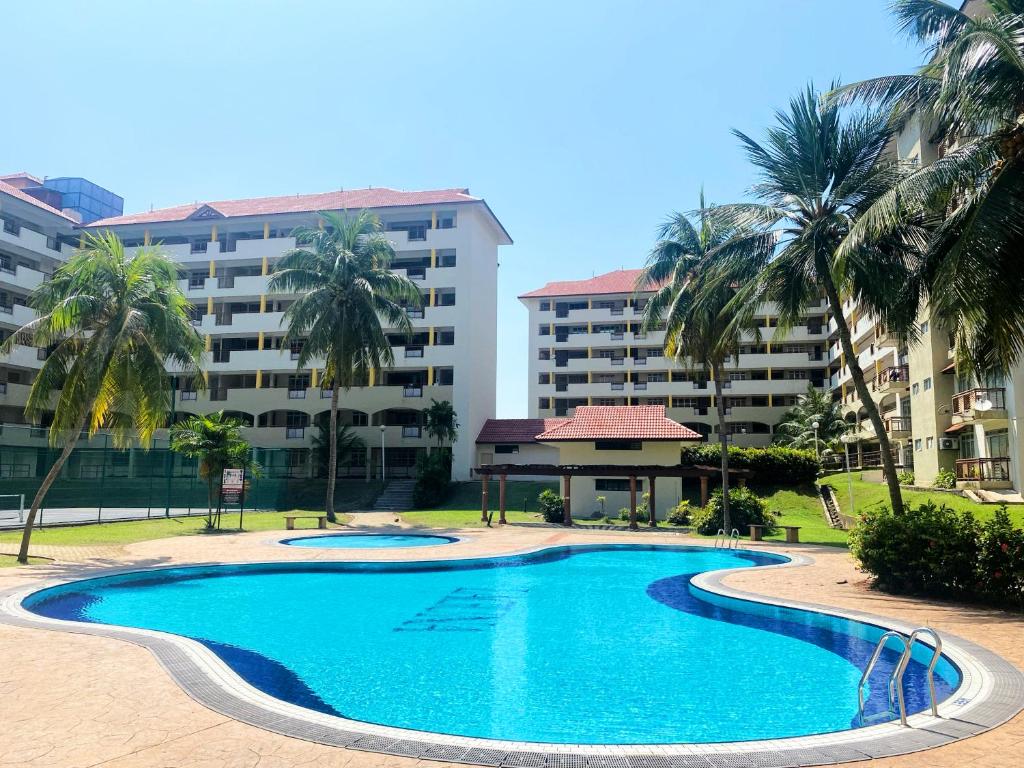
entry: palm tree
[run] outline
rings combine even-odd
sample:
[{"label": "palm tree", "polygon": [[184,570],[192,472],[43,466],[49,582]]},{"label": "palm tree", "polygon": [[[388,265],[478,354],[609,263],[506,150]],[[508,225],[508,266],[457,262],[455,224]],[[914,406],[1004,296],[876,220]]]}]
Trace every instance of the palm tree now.
[{"label": "palm tree", "polygon": [[425,424],[426,433],[437,441],[438,449],[442,447],[445,442],[452,443],[457,439],[459,426],[456,413],[451,402],[446,400],[439,402],[432,399],[431,406],[424,410]]},{"label": "palm tree", "polygon": [[418,288],[411,280],[388,269],[394,255],[393,245],[387,240],[377,217],[364,210],[355,214],[324,212],[319,213],[322,228],[297,228],[293,233],[299,246],[283,256],[269,282],[269,291],[300,294],[286,311],[283,320],[289,324],[282,343],[288,346],[297,341],[303,345],[296,366],[301,369],[317,358],[324,358],[324,383],[332,388],[329,425],[329,453],[325,510],[329,520],[335,523],[334,502],[337,468],[337,422],[340,390],[364,383],[371,372],[394,364],[393,352],[381,321],[405,334],[411,334],[412,328],[404,306],[421,307],[422,297]]},{"label": "palm tree", "polygon": [[1007,372],[1024,352],[1024,273],[1019,264],[1024,248],[1024,230],[1020,213],[1024,208],[1024,0],[984,0],[970,16],[938,0],[897,0],[892,8],[903,31],[925,46],[930,60],[914,74],[888,76],[853,84],[835,92],[832,100],[842,105],[858,100],[888,108],[898,126],[913,118],[920,122],[924,139],[938,145],[938,160],[916,169],[870,205],[854,226],[840,256],[903,226],[908,216],[937,210],[940,222],[925,251],[923,268],[931,311],[954,331],[959,366],[972,368],[980,379],[988,372]]},{"label": "palm tree", "polygon": [[[337,430],[335,457],[338,464],[344,464],[353,454],[366,448],[366,443],[362,438],[350,430],[347,425],[342,425]],[[313,452],[316,458],[317,466],[326,473],[330,458],[330,428],[328,423],[322,420],[317,420],[317,432],[312,439]]]},{"label": "palm tree", "polygon": [[894,131],[885,114],[866,112],[842,116],[836,103],[822,103],[812,85],[791,101],[789,112],[777,112],[777,125],[769,130],[764,145],[735,130],[760,178],[752,191],[760,201],[721,206],[714,213],[730,226],[750,227],[716,249],[715,255],[733,265],[729,279],[742,285],[736,300],[749,308],[763,301],[772,302],[779,308],[778,336],[802,322],[807,311],[826,298],[854,386],[877,435],[892,508],[899,514],[903,505],[890,443],[852,343],[850,328],[843,312],[843,295],[853,298],[903,344],[914,337],[921,293],[920,253],[927,236],[925,219],[910,217],[889,233],[844,249],[851,231],[865,211],[898,182],[906,170],[883,158]]},{"label": "palm tree", "polygon": [[189,377],[197,377],[203,343],[189,321],[190,304],[177,285],[178,267],[157,248],[145,247],[128,256],[119,237],[110,233],[83,234],[80,249],[33,292],[29,302],[38,317],[15,332],[0,348],[0,352],[9,352],[14,344],[28,344],[50,350],[32,385],[24,412],[33,423],[53,409],[49,440],[54,447],[63,441],[63,449],[36,492],[25,525],[18,561],[26,564],[33,523],[42,502],[84,431],[91,437],[101,428],[110,429],[115,447],[128,447],[136,438],[147,448],[155,430],[165,425],[172,392],[166,365]]},{"label": "palm tree", "polygon": [[[700,197],[700,208],[693,214],[695,221],[685,214],[675,212],[658,230],[659,237],[637,282],[637,291],[655,289],[644,309],[643,328],[650,332],[665,322],[665,353],[690,370],[711,378],[714,382],[721,451],[721,468],[723,495],[723,528],[730,531],[728,434],[724,396],[724,370],[729,359],[738,360],[739,348],[746,333],[758,339],[759,331],[748,316],[736,310],[733,303],[736,293],[732,281],[723,278],[724,263],[708,255],[738,234],[733,227],[720,225],[714,218],[714,209],[706,207],[702,190]],[[635,518],[630,519],[630,528],[636,528]]]},{"label": "palm tree", "polygon": [[791,448],[817,450],[822,443],[830,450],[835,450],[841,436],[848,431],[849,426],[842,416],[842,404],[823,391],[816,388],[809,383],[806,392],[798,397],[797,404],[785,413],[782,420],[775,428],[775,442]]},{"label": "palm tree", "polygon": [[[224,470],[228,468],[244,469],[251,477],[259,472],[259,467],[253,458],[251,446],[241,433],[242,421],[228,417],[222,411],[212,414],[191,416],[172,426],[170,432],[170,449],[190,458],[199,459],[199,476],[207,482],[208,494],[208,509],[207,528],[220,528],[221,496],[219,489]],[[215,497],[217,509],[216,520],[213,513]],[[218,485],[216,496],[214,489],[215,481]]]}]

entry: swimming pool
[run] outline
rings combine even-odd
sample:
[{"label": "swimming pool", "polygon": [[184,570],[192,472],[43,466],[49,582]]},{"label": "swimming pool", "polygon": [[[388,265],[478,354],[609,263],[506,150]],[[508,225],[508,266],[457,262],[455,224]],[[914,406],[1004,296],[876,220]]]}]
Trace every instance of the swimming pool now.
[{"label": "swimming pool", "polygon": [[292,546],[308,548],[349,549],[400,548],[445,545],[459,541],[455,537],[427,534],[344,533],[336,534],[305,536],[285,539],[280,542]]},{"label": "swimming pool", "polygon": [[[578,744],[702,743],[790,737],[850,729],[857,713],[856,685],[882,628],[838,617],[715,595],[689,583],[693,575],[716,569],[775,564],[785,559],[761,553],[680,547],[600,545],[552,548],[520,556],[461,561],[386,563],[293,563],[190,567],[131,573],[66,584],[29,595],[22,605],[47,617],[160,630],[190,637],[206,645],[253,686],[290,703],[356,720],[418,730],[491,739]],[[928,655],[922,646],[904,677],[909,713],[928,706],[924,670]],[[868,713],[885,711],[884,682],[899,654],[887,650],[878,666],[868,703]],[[936,671],[939,699],[945,699],[959,683],[959,670],[943,658]]]}]

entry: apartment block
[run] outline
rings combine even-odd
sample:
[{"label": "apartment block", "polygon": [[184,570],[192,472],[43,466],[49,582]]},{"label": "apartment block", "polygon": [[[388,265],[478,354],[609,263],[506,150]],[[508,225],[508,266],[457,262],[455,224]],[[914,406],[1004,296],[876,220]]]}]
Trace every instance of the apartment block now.
[{"label": "apartment block", "polygon": [[[411,337],[390,329],[395,364],[372,372],[364,383],[341,394],[341,423],[363,439],[367,449],[354,456],[342,473],[354,477],[380,476],[382,463],[389,478],[413,475],[417,456],[431,444],[424,431],[423,411],[434,400],[451,400],[459,418],[459,437],[454,446],[453,473],[456,479],[468,479],[475,457],[475,436],[495,411],[497,251],[512,241],[485,201],[460,188],[412,192],[378,188],[305,195],[207,202],[99,219],[88,225],[90,231],[116,231],[128,249],[158,245],[180,265],[180,286],[193,304],[193,323],[206,342],[202,366],[206,388],[176,380],[174,418],[222,410],[242,420],[253,446],[283,449],[272,453],[285,466],[269,468],[276,475],[307,476],[312,472],[310,450],[318,425],[327,422],[330,392],[322,388],[323,360],[315,360],[304,370],[296,366],[302,343],[284,345],[285,313],[298,296],[268,292],[268,278],[284,254],[297,246],[292,232],[298,226],[318,226],[317,212],[369,209],[378,215],[398,254],[391,268],[419,285],[424,305],[406,309],[414,329]],[[26,281],[41,280],[65,254],[55,252]],[[19,390],[6,416],[16,421],[25,395]],[[10,359],[36,361],[37,350],[25,349]],[[45,237],[36,237],[36,255],[47,255]],[[74,221],[65,220],[66,230],[74,236]]]},{"label": "apartment block", "polygon": [[[553,282],[519,297],[529,311],[529,414],[534,418],[572,417],[575,407],[589,405],[664,405],[668,417],[709,439],[719,428],[714,397],[714,383],[687,366],[664,356],[664,328],[645,332],[641,328],[643,309],[652,292],[634,290],[641,270],[619,270],[584,280]],[[736,359],[728,361],[724,375],[725,403],[731,440],[744,447],[769,444],[776,425],[810,383],[819,388],[828,386],[827,358],[830,337],[824,302],[810,310],[803,323],[782,337],[777,335],[778,317],[767,304],[756,313],[760,335],[748,334]]]}]

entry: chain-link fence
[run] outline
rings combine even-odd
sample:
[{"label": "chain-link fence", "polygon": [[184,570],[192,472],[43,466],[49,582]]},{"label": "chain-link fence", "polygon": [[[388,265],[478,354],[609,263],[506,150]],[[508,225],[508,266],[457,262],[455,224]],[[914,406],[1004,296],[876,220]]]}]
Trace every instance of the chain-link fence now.
[{"label": "chain-link fence", "polygon": [[[125,450],[115,448],[110,435],[100,433],[91,438],[82,437],[46,496],[37,523],[41,526],[84,522],[207,514],[209,488],[199,474],[197,461],[169,450],[166,438],[155,440],[148,450],[138,446]],[[318,476],[318,464],[311,448],[254,448],[255,456],[262,469],[261,476],[247,481],[244,502],[245,511],[304,509],[323,509],[327,480]],[[20,525],[42,481],[60,454],[60,448],[49,447],[47,429],[8,424],[0,425],[0,529]],[[336,504],[340,509],[357,508],[371,502],[380,488],[379,482],[367,482],[365,468],[340,468]],[[24,513],[18,501],[24,496]]]}]

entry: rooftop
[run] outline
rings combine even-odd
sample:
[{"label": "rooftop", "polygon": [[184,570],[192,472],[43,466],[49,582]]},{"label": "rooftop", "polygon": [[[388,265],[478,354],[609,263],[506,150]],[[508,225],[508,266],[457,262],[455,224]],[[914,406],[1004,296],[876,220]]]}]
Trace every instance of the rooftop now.
[{"label": "rooftop", "polygon": [[664,406],[647,405],[643,406],[578,406],[572,418],[490,419],[484,424],[476,443],[511,443],[602,440],[697,441],[703,440],[700,434],[666,417]]},{"label": "rooftop", "polygon": [[536,442],[536,436],[568,421],[566,418],[529,418],[525,419],[488,419],[483,426],[477,438],[476,443],[517,443]]},{"label": "rooftop", "polygon": [[583,280],[549,282],[542,288],[523,294],[518,298],[582,296],[608,294],[632,294],[636,288],[636,283],[642,273],[641,269],[621,269]]}]

